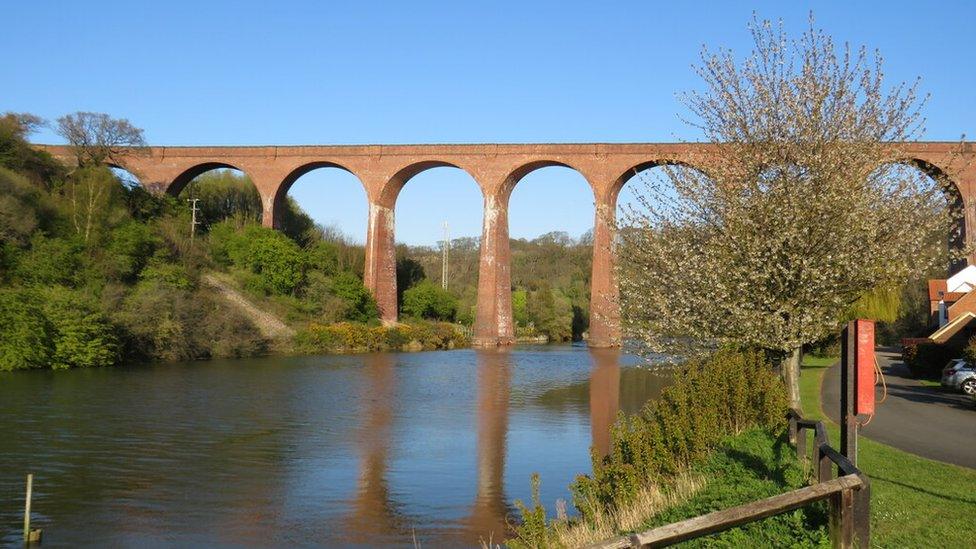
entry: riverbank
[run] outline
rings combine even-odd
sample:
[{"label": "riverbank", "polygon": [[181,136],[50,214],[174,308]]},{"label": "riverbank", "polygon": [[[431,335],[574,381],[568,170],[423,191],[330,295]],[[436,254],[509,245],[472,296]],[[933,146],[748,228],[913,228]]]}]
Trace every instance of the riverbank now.
[{"label": "riverbank", "polygon": [[[970,547],[976,537],[976,523],[971,518],[976,515],[976,470],[925,459],[860,436],[858,466],[870,479],[872,492],[871,513],[872,545],[884,547]],[[839,444],[839,427],[823,414],[820,403],[821,386],[824,374],[837,359],[804,356],[800,381],[801,397],[804,417],[824,421],[833,444]]]}]

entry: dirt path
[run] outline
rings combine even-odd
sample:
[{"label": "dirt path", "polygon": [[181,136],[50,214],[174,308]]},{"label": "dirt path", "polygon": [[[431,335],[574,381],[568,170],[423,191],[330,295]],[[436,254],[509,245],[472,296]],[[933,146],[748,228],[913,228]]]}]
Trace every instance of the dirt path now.
[{"label": "dirt path", "polygon": [[201,276],[204,283],[216,289],[221,296],[251,320],[265,338],[277,340],[289,338],[294,335],[295,331],[275,316],[257,307],[217,274],[208,273]]}]

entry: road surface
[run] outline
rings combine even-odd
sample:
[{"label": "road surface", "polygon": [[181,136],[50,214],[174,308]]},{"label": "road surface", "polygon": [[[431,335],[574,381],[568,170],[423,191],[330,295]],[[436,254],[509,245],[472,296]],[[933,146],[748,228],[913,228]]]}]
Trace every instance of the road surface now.
[{"label": "road surface", "polygon": [[[890,350],[880,350],[877,355],[888,385],[888,396],[885,402],[877,404],[876,413],[870,424],[861,428],[860,433],[869,438],[924,457],[976,469],[976,406],[971,398],[961,393],[944,390],[939,387],[929,387],[910,377],[907,369],[901,361],[900,353]],[[833,420],[839,423],[840,371],[839,364],[831,367],[825,374],[821,394],[823,410]]]}]

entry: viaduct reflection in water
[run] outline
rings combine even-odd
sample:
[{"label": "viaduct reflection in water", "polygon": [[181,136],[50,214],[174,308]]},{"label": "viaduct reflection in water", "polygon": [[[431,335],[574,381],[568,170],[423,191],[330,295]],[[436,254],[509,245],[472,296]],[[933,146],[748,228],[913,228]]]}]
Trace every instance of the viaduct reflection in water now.
[{"label": "viaduct reflection in water", "polygon": [[[351,503],[346,527],[351,541],[362,542],[393,536],[407,539],[422,532],[413,528],[414,521],[405,506],[393,500],[387,479],[390,441],[394,439],[394,404],[396,400],[396,354],[373,354],[364,357],[364,383],[359,393],[361,421],[357,436],[358,476],[355,496]],[[505,476],[513,368],[512,349],[477,350],[476,388],[474,424],[476,451],[476,472],[471,481],[475,483],[475,495],[466,517],[457,522],[457,541],[476,544],[482,540],[497,543],[506,537],[509,514],[512,510],[505,492]],[[620,408],[620,350],[591,348],[589,380],[572,386],[581,389],[588,384],[588,393],[573,389],[570,398],[585,408],[584,400],[588,397],[592,447],[601,454],[609,452],[610,428]]]}]

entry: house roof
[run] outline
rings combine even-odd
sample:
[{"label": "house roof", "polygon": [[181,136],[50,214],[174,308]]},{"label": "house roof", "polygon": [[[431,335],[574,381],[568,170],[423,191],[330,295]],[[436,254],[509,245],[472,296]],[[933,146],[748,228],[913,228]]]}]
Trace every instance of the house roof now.
[{"label": "house roof", "polygon": [[970,324],[972,320],[976,319],[976,314],[968,311],[944,325],[935,332],[929,336],[929,339],[936,343],[944,343],[950,339],[961,330]]}]

